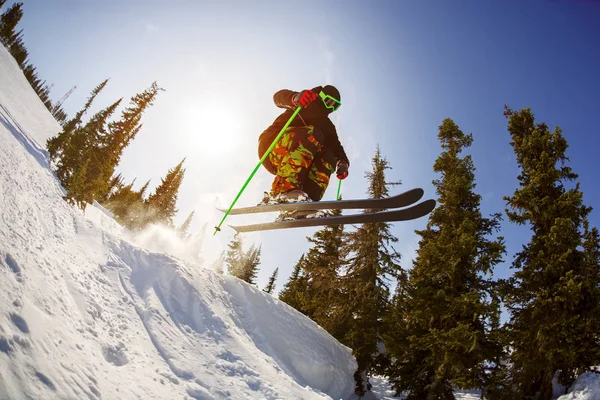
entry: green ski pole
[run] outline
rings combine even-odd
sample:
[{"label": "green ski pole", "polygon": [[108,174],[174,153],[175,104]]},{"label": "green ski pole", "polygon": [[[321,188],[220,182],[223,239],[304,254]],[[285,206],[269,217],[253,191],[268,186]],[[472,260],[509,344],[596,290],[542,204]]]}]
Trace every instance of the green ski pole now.
[{"label": "green ski pole", "polygon": [[337,192],[336,200],[340,200],[340,194],[342,181],[340,178],[339,180]]},{"label": "green ski pole", "polygon": [[227,211],[218,225],[215,229],[214,235],[221,230],[221,226],[229,214],[239,198],[248,185],[250,181],[278,142],[281,137],[285,131],[289,126],[302,108],[301,106],[298,106],[293,114],[281,130],[268,149],[264,154],[261,159],[252,172],[242,187]]}]

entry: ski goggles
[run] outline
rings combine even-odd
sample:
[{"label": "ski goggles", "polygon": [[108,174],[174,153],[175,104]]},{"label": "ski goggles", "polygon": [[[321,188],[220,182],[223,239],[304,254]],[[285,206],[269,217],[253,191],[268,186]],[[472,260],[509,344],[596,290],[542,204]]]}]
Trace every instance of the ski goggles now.
[{"label": "ski goggles", "polygon": [[320,91],[319,94],[326,108],[331,109],[329,110],[336,111],[341,106],[341,102],[333,97],[324,93],[323,91]]}]

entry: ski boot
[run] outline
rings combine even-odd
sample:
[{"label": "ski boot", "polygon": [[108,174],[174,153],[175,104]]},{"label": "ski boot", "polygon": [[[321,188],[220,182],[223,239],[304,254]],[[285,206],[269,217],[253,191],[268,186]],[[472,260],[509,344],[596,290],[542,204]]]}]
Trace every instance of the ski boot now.
[{"label": "ski boot", "polygon": [[280,193],[276,197],[278,203],[285,203],[306,202],[311,202],[313,201],[304,191],[297,189],[286,192]]},{"label": "ski boot", "polygon": [[301,219],[320,218],[326,216],[326,213],[322,210],[296,210],[294,211],[282,211],[279,215],[275,220],[276,222],[296,220]]},{"label": "ski boot", "polygon": [[[281,212],[275,221],[281,221],[311,218],[319,218],[326,214],[320,210],[294,210]],[[277,197],[278,203],[312,202],[313,201],[304,191],[297,189],[288,192],[280,193]]]},{"label": "ski boot", "polygon": [[309,202],[313,201],[306,193],[301,190],[296,189],[287,192],[279,193],[278,195],[272,196],[267,192],[264,192],[263,200],[257,206],[265,205],[286,203],[303,202]]}]

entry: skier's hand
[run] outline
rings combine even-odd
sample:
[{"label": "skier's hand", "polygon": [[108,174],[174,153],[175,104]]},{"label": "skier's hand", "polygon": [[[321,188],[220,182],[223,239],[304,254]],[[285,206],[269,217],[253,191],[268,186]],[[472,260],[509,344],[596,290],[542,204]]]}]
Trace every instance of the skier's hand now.
[{"label": "skier's hand", "polygon": [[348,175],[349,163],[341,160],[337,162],[336,169],[336,174],[337,178],[341,180],[345,179]]},{"label": "skier's hand", "polygon": [[298,93],[292,96],[292,103],[295,107],[300,106],[306,108],[318,97],[317,93],[310,89]]}]

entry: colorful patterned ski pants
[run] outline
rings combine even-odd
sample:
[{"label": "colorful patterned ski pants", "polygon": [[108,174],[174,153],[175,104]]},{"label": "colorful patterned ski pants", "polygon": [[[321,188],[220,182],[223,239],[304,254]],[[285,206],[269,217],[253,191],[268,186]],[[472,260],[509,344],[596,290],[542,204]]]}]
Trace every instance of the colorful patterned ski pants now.
[{"label": "colorful patterned ski pants", "polygon": [[328,151],[324,151],[319,133],[314,131],[313,125],[303,127],[291,127],[286,130],[268,157],[271,164],[278,170],[271,188],[271,195],[274,196],[280,193],[296,189],[304,190],[312,200],[317,201],[322,198],[329,183],[330,176],[334,171],[334,160]]}]

